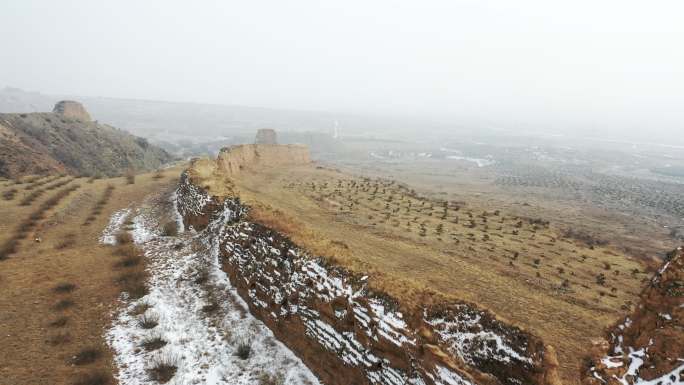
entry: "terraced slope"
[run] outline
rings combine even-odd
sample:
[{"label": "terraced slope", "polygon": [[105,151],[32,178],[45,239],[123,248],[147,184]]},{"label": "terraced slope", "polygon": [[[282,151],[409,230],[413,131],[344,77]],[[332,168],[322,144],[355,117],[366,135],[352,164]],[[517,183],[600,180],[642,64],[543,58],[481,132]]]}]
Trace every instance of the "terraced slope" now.
[{"label": "terraced slope", "polygon": [[197,185],[213,196],[238,197],[249,206],[250,220],[287,235],[297,246],[355,274],[369,275],[369,288],[399,299],[399,309],[413,315],[424,306],[465,301],[494,314],[497,319],[532,334],[554,348],[558,357],[559,373],[564,383],[577,383],[587,348],[595,338],[603,338],[603,330],[635,308],[642,287],[649,276],[640,262],[601,242],[600,237],[570,231],[538,218],[511,214],[488,205],[485,201],[454,202],[425,197],[394,181],[359,177],[314,165],[268,166],[244,165],[240,173],[228,177],[219,171],[207,172],[205,161],[200,163],[206,168],[195,174]]},{"label": "terraced slope", "polygon": [[176,186],[179,170],[168,169],[162,172],[136,176],[133,184],[123,177],[104,179],[77,178],[67,175],[29,176],[17,181],[0,181],[0,254],[0,378],[0,383],[18,385],[72,384],[82,376],[93,381],[88,383],[111,384],[114,373],[110,354],[104,339],[103,330],[108,324],[122,290],[133,293],[133,289],[140,289],[137,295],[144,294],[145,285],[134,286],[145,280],[145,261],[128,245],[116,248],[100,244],[99,238],[112,213],[142,200],[149,194],[172,189]]},{"label": "terraced slope", "polygon": [[76,175],[98,175],[109,176],[120,175],[128,169],[142,170],[152,170],[171,160],[171,156],[163,150],[148,143],[145,139],[134,136],[110,126],[88,120],[76,119],[68,108],[64,112],[15,114],[0,114],[0,176],[15,178],[20,175],[58,173],[68,173]]}]

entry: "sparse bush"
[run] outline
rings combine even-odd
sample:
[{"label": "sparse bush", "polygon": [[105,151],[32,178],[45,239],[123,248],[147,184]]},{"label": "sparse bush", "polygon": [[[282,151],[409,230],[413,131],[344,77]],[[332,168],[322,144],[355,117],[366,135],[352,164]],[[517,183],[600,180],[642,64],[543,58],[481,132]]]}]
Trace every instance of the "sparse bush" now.
[{"label": "sparse bush", "polygon": [[120,231],[116,236],[116,240],[117,244],[121,245],[125,244],[129,244],[133,242],[133,238],[131,234],[125,231]]},{"label": "sparse bush", "polygon": [[4,260],[17,251],[19,243],[17,239],[10,239],[1,247],[0,248],[0,260]]},{"label": "sparse bush", "polygon": [[165,223],[162,227],[162,235],[165,236],[177,236],[178,234],[178,227],[176,222],[174,221],[170,221]]},{"label": "sparse bush", "polygon": [[152,351],[157,350],[165,346],[168,343],[161,336],[157,335],[154,336],[146,338],[142,341],[141,345],[144,349],[148,351]]},{"label": "sparse bush", "polygon": [[63,239],[55,245],[55,249],[57,250],[61,250],[72,247],[76,244],[76,235],[72,233],[70,233],[65,235]]},{"label": "sparse bush", "polygon": [[68,282],[62,282],[64,283],[57,284],[53,289],[54,292],[59,293],[69,293],[76,289],[76,285],[72,283]]},{"label": "sparse bush", "polygon": [[143,314],[151,307],[148,303],[144,302],[138,304],[132,309],[131,313],[134,315],[138,315]]},{"label": "sparse bush", "polygon": [[124,286],[123,291],[127,292],[130,298],[137,299],[141,298],[149,293],[149,289],[145,283],[141,281],[137,281],[131,283]]},{"label": "sparse bush", "polygon": [[123,258],[118,262],[116,263],[116,267],[120,267],[127,268],[133,267],[139,265],[142,260],[142,259],[139,255],[135,255],[133,256],[127,256]]},{"label": "sparse bush", "polygon": [[138,326],[144,329],[151,329],[157,326],[159,321],[157,316],[153,314],[144,314],[138,318]]},{"label": "sparse bush", "polygon": [[175,356],[169,355],[162,355],[157,357],[153,360],[148,372],[150,379],[156,381],[160,383],[166,383],[172,379],[176,372],[179,360]]},{"label": "sparse bush", "polygon": [[243,340],[238,343],[234,355],[238,357],[243,360],[245,360],[249,358],[251,353],[251,348],[250,341],[248,340]]},{"label": "sparse bush", "polygon": [[18,190],[13,188],[3,192],[2,195],[3,199],[9,201],[9,200],[13,200]]},{"label": "sparse bush", "polygon": [[603,286],[605,284],[606,280],[606,276],[602,273],[601,273],[596,276],[596,283]]},{"label": "sparse bush", "polygon": [[74,365],[85,365],[90,364],[98,360],[102,355],[102,351],[98,348],[85,348],[80,351],[70,359],[70,363]]},{"label": "sparse bush", "polygon": [[209,278],[209,270],[207,266],[202,266],[197,272],[194,282],[201,285],[207,282]]},{"label": "sparse bush", "polygon": [[202,307],[202,311],[205,313],[209,313],[210,314],[215,312],[219,309],[219,305],[214,301],[213,301],[208,304]]}]

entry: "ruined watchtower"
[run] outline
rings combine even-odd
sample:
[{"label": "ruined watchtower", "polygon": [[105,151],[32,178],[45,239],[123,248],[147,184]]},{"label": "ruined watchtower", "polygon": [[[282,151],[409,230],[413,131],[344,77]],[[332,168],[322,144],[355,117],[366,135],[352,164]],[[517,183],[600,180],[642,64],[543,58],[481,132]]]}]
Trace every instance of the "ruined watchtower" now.
[{"label": "ruined watchtower", "polygon": [[277,138],[275,130],[271,129],[258,129],[255,140],[255,144],[269,144],[273,145],[277,144]]}]

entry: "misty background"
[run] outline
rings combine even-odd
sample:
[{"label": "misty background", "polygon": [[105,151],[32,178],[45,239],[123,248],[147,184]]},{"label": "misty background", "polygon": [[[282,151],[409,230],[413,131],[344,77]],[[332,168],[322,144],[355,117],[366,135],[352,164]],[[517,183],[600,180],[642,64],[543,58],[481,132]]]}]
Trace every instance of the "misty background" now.
[{"label": "misty background", "polygon": [[537,136],[546,134],[684,145],[684,52],[682,48],[684,3],[677,1],[411,1],[201,1],[192,3],[160,0],[118,2],[9,0],[0,3],[1,86],[9,86],[41,94],[8,89],[2,91],[1,113],[51,109],[52,100],[68,96],[84,102],[95,118],[146,136],[178,134],[215,136],[237,134],[265,126],[288,130],[331,132],[336,123],[342,133],[415,136],[489,132]]}]

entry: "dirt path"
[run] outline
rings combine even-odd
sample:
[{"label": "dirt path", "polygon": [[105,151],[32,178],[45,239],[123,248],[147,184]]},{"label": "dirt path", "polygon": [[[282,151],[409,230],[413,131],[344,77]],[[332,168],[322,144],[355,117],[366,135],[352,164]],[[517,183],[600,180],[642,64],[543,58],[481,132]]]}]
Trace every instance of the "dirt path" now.
[{"label": "dirt path", "polygon": [[[268,328],[249,314],[247,306],[240,298],[219,266],[217,245],[210,242],[206,232],[194,233],[185,232],[175,236],[160,236],[161,224],[176,217],[175,212],[170,212],[152,198],[131,213],[133,227],[130,231],[136,244],[144,251],[149,278],[149,294],[137,300],[123,300],[117,313],[112,328],[107,331],[107,339],[115,354],[114,360],[118,368],[118,377],[120,385],[153,384],[150,375],[163,375],[170,378],[169,384],[188,384],[193,383],[243,385],[261,383],[298,384],[318,384],[316,378],[293,353],[275,339]],[[122,212],[116,212],[101,239],[108,242],[120,229]]]}]

